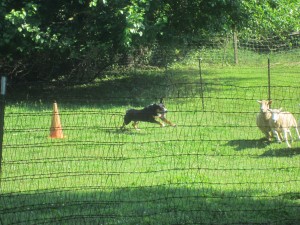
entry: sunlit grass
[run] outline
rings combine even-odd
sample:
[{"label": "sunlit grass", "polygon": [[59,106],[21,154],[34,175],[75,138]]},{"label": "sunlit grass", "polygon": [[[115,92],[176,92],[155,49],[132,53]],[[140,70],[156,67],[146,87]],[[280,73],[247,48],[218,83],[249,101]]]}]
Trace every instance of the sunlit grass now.
[{"label": "sunlit grass", "polygon": [[[7,99],[0,199],[0,221],[5,224],[105,224],[296,224],[299,219],[299,194],[300,188],[299,176],[300,142],[294,142],[291,149],[287,149],[285,144],[269,143],[261,139],[263,136],[255,125],[255,119],[258,108],[257,99],[267,99],[267,66],[249,66],[210,67],[204,64],[203,72],[203,96],[201,90],[197,66],[174,67],[164,71],[108,80],[67,90],[55,90],[45,98],[42,92],[31,101],[15,101]],[[297,66],[276,65],[274,69],[271,89],[275,107],[282,106],[293,113],[299,119],[300,92]],[[130,124],[124,132],[119,129],[126,109],[133,107],[139,108],[159,100],[163,95],[168,111],[167,118],[178,125],[174,128],[169,126],[162,128],[154,124],[140,123],[140,130],[136,132]],[[53,98],[58,102],[65,139],[49,139]],[[283,72],[290,79],[282,79],[278,76]]]}]

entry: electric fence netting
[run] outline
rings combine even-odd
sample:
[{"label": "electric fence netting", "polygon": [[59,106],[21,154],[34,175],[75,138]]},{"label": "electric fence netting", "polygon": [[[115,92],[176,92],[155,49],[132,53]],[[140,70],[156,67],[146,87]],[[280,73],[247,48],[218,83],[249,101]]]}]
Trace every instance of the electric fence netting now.
[{"label": "electric fence netting", "polygon": [[[289,149],[284,142],[279,145],[274,138],[270,143],[256,125],[256,116],[260,109],[257,100],[272,98],[272,108],[281,108],[292,113],[300,121],[300,61],[299,36],[284,41],[275,40],[240,40],[238,44],[238,64],[235,64],[231,37],[216,37],[208,41],[171,52],[158,50],[152,54],[157,63],[168,62],[164,68],[150,67],[143,69],[135,59],[132,66],[127,62],[122,66],[133,69],[107,71],[107,76],[90,84],[71,87],[53,87],[39,83],[28,83],[26,91],[20,85],[18,95],[11,90],[6,99],[2,165],[0,181],[0,224],[273,224],[298,224],[300,220],[300,146],[295,129],[291,128],[294,141]],[[150,104],[159,102],[162,97],[168,112],[165,116],[177,127],[167,126],[161,128],[158,124],[139,122],[139,130],[135,130],[129,123],[124,131],[120,129],[126,110],[130,108],[140,109]],[[63,138],[49,138],[49,129],[53,115],[52,106],[54,99],[58,105]],[[269,72],[271,76],[268,82],[268,58],[270,59]]]}]

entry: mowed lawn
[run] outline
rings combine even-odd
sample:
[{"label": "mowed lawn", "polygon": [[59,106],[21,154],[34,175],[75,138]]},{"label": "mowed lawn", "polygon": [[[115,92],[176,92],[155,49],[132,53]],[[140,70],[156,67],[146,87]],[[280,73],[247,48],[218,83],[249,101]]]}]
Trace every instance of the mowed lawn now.
[{"label": "mowed lawn", "polygon": [[[22,100],[8,99],[6,107],[2,171],[0,187],[0,223],[5,224],[297,224],[300,220],[300,141],[292,142],[292,148],[288,149],[284,143],[267,142],[256,126],[255,120],[259,107],[257,100],[268,98],[267,66],[210,66],[203,63],[202,73],[203,81],[201,86],[197,64],[171,68],[167,71],[141,72],[131,76],[123,76],[102,80],[90,85],[58,90],[53,89],[31,94],[32,98]],[[272,66],[271,94],[274,109],[281,107],[293,113],[300,120],[300,96],[299,77],[300,65],[284,63]],[[134,107],[139,108],[159,100],[162,95],[169,111],[167,118],[178,125],[174,128],[168,126],[161,128],[155,124],[139,123],[140,130],[136,132],[130,124],[125,132],[119,129],[126,109]],[[52,114],[52,102],[57,99],[65,139],[52,139],[48,138]],[[297,134],[292,130],[295,140]]]}]

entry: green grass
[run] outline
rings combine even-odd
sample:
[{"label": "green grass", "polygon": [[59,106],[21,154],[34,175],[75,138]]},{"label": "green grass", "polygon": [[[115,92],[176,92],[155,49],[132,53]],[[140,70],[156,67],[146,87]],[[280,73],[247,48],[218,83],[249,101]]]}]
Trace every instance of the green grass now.
[{"label": "green grass", "polygon": [[[0,223],[5,224],[266,224],[296,224],[300,219],[300,182],[299,178],[300,142],[294,142],[291,149],[287,149],[285,144],[267,143],[254,123],[258,107],[256,100],[267,98],[267,66],[214,66],[204,63],[202,72],[204,84],[204,109],[202,103],[197,62],[182,66],[176,65],[166,71],[138,72],[133,76],[124,75],[73,88],[51,89],[29,93],[29,102],[19,96],[10,97],[6,106],[5,129],[0,196]],[[283,63],[272,67],[272,87],[271,92],[275,107],[284,107],[300,119],[300,109],[299,64],[290,65]],[[154,124],[141,123],[139,132],[130,127],[124,132],[119,130],[125,110],[131,107],[141,107],[156,101],[165,95],[165,103],[169,110],[168,119],[177,124],[177,128],[169,127],[161,128]],[[63,130],[66,138],[60,140],[49,138],[53,98],[58,101]]]}]

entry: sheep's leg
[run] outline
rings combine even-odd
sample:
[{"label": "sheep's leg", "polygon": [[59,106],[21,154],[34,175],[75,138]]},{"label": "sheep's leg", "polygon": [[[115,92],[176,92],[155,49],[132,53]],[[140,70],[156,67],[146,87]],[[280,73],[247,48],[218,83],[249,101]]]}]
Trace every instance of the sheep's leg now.
[{"label": "sheep's leg", "polygon": [[[271,131],[268,131],[264,132],[264,133],[268,141],[271,141],[272,139],[272,132]],[[175,124],[175,126],[176,126],[176,125]]]},{"label": "sheep's leg", "polygon": [[273,129],[273,133],[276,138],[276,139],[278,143],[281,143],[281,140],[278,133],[275,129]]},{"label": "sheep's leg", "polygon": [[280,134],[279,132],[279,137],[282,141],[283,139],[281,132]]},{"label": "sheep's leg", "polygon": [[286,129],[284,129],[283,132],[284,137],[284,141],[285,141],[289,149],[290,147],[291,149],[291,146],[288,141],[288,135],[287,137],[288,134],[286,133],[290,132]]},{"label": "sheep's leg", "polygon": [[287,129],[287,132],[290,137],[291,142],[293,142],[293,139],[292,134],[290,130],[291,129]]},{"label": "sheep's leg", "polygon": [[295,127],[295,128],[297,135],[299,141],[300,139],[300,137],[299,132],[297,127]]}]

